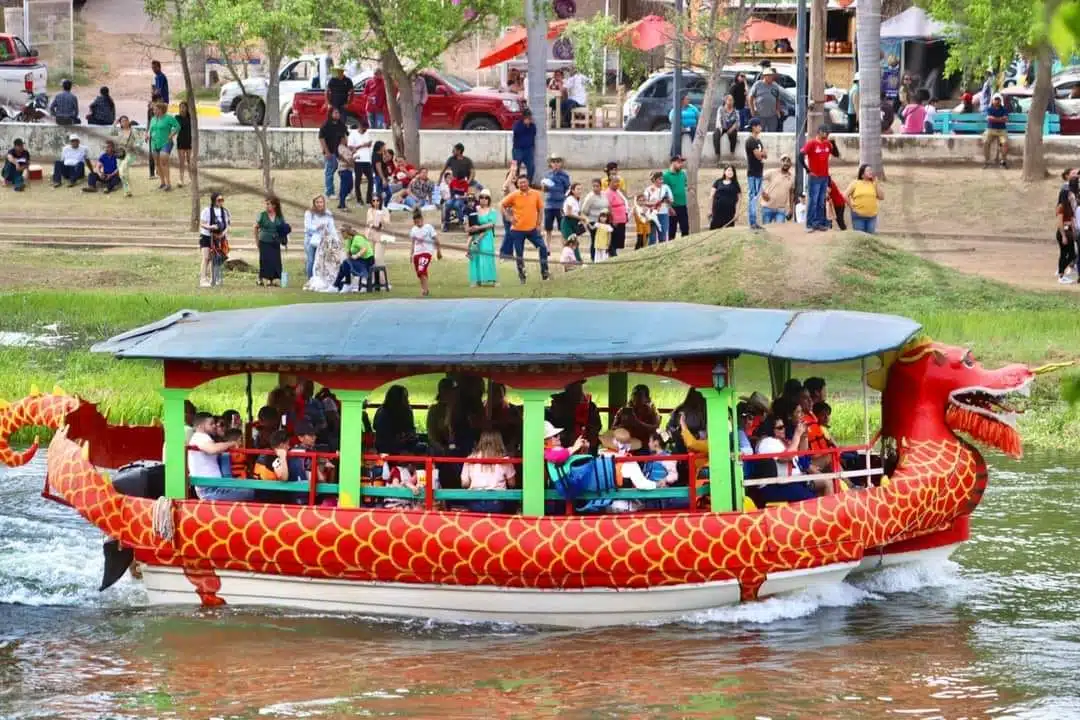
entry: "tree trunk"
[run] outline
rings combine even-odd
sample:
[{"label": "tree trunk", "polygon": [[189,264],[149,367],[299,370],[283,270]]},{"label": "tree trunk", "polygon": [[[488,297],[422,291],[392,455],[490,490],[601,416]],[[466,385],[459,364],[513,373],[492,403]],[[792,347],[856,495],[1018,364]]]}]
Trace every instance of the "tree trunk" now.
[{"label": "tree trunk", "polygon": [[869,164],[878,177],[884,178],[881,139],[881,71],[880,50],[881,0],[861,0],[856,9],[859,86],[859,106],[857,110],[859,121],[859,148],[860,164]]},{"label": "tree trunk", "polygon": [[185,87],[186,96],[189,100],[189,112],[191,128],[190,181],[191,213],[189,228],[193,233],[199,229],[200,209],[200,198],[198,164],[200,143],[199,138],[199,123],[195,98],[194,87],[188,53],[184,46],[179,46],[178,51]]},{"label": "tree trunk", "polygon": [[413,94],[412,79],[404,69],[396,53],[387,50],[382,56],[384,60],[382,66],[387,78],[387,87],[397,86],[398,92],[392,96],[388,92],[387,105],[394,125],[395,145],[398,145],[398,135],[400,127],[400,143],[405,157],[419,168],[421,159],[419,130],[415,110],[415,99]]},{"label": "tree trunk", "polygon": [[1051,68],[1053,60],[1049,44],[1044,42],[1037,49],[1037,62],[1035,82],[1025,135],[1023,151],[1023,161],[1022,180],[1029,182],[1042,181],[1047,175],[1045,159],[1043,153],[1043,125],[1048,104],[1052,94],[1052,81]]},{"label": "tree trunk", "polygon": [[[719,84],[722,80],[723,69],[727,62],[738,33],[730,33],[730,39],[724,42],[718,37],[721,33],[719,9],[722,3],[713,2],[704,34],[708,37],[707,50],[707,65],[712,68],[704,96],[699,120],[687,160],[687,202],[691,234],[699,232],[702,227],[699,199],[699,176],[705,148],[705,143],[711,129],[715,128],[715,117]],[[740,0],[738,8],[729,15],[731,22],[727,23],[727,27],[742,28],[747,18],[745,7],[746,0]]]},{"label": "tree trunk", "polygon": [[255,133],[261,149],[261,161],[263,173],[263,186],[267,193],[273,193],[272,162],[270,146],[268,139],[268,127],[278,127],[280,118],[279,85],[279,77],[282,54],[279,49],[267,47],[267,60],[268,86],[263,121],[255,126]]},{"label": "tree trunk", "polygon": [[398,98],[398,92],[396,79],[392,75],[388,75],[386,69],[389,65],[396,64],[400,69],[401,65],[399,60],[392,52],[380,52],[380,64],[384,69],[384,80],[386,95],[386,103],[389,127],[392,132],[394,150],[396,155],[407,157],[405,139],[403,134],[402,113]]},{"label": "tree trunk", "polygon": [[547,23],[541,0],[526,0],[525,7],[528,46],[527,53],[527,80],[528,84],[527,93],[529,106],[532,111],[537,130],[535,140],[534,159],[535,177],[529,179],[535,184],[543,171],[547,155],[548,137],[548,108],[546,98],[546,71]]},{"label": "tree trunk", "polygon": [[827,19],[826,0],[811,0],[809,48],[809,66],[808,70],[809,88],[807,126],[806,132],[808,137],[812,137],[824,120],[825,62],[825,39]]}]

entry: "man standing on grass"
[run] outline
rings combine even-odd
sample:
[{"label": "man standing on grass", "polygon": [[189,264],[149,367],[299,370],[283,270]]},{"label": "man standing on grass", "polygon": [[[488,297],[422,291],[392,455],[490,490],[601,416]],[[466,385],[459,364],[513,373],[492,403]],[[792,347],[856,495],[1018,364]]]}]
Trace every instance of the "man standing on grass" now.
[{"label": "man standing on grass", "polygon": [[674,240],[677,229],[683,238],[689,235],[689,216],[687,204],[687,176],[684,169],[685,159],[680,155],[672,156],[669,169],[663,173],[663,183],[671,189],[672,199],[671,209],[674,216],[669,219],[669,240]]},{"label": "man standing on grass", "polygon": [[343,139],[348,139],[348,130],[341,118],[341,113],[336,107],[332,107],[328,119],[320,128],[318,137],[324,158],[324,177],[325,193],[328,198],[333,198],[335,194],[335,187],[334,178],[338,168],[338,149]]},{"label": "man standing on grass", "polygon": [[517,190],[506,196],[501,203],[502,211],[510,210],[512,217],[510,232],[505,237],[499,252],[501,258],[506,259],[516,255],[516,263],[520,282],[525,285],[526,277],[524,258],[524,242],[528,239],[539,251],[541,275],[544,280],[549,279],[548,262],[548,249],[540,235],[539,226],[541,213],[543,209],[543,200],[539,191],[530,188],[528,178],[520,175],[517,180]]},{"label": "man standing on grass", "polygon": [[818,129],[817,136],[806,143],[800,151],[800,157],[809,175],[808,186],[807,231],[812,232],[818,230],[824,231],[829,229],[825,205],[829,189],[829,162],[833,149],[827,126],[821,125]]},{"label": "man standing on grass", "polygon": [[794,192],[794,175],[791,171],[791,159],[787,154],[780,157],[781,167],[771,169],[764,174],[761,197],[762,201],[762,224],[783,223],[793,214]]},{"label": "man standing on grass", "polygon": [[1007,153],[1008,149],[1007,138],[1007,126],[1009,113],[1008,108],[1004,106],[1002,94],[997,93],[992,96],[991,104],[986,109],[987,128],[984,137],[984,168],[990,167],[995,146],[1000,146],[1000,164],[1002,168],[1007,168]]},{"label": "man standing on grass", "polygon": [[571,185],[571,179],[568,173],[562,169],[563,159],[553,155],[549,160],[550,171],[546,174],[541,183],[547,193],[544,206],[544,219],[545,241],[550,249],[552,230],[560,225],[562,217],[562,208]]},{"label": "man standing on grass", "polygon": [[746,155],[747,159],[748,209],[749,224],[751,229],[761,229],[758,220],[758,207],[762,188],[764,169],[764,161],[768,156],[760,139],[762,124],[760,118],[753,118],[750,123],[750,135],[745,144]]}]

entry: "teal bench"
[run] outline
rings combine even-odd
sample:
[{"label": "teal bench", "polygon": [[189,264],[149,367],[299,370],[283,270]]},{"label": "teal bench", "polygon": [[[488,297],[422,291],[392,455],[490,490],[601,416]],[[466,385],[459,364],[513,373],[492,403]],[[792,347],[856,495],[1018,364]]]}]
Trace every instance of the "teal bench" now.
[{"label": "teal bench", "polygon": [[[194,487],[219,487],[286,492],[306,495],[309,491],[309,483],[200,477],[191,477],[190,484]],[[502,500],[521,502],[522,498],[521,489],[476,491],[464,489],[440,489],[435,491],[435,500],[440,501]],[[585,500],[604,498],[631,499],[637,500],[686,498],[688,494],[687,487],[675,487],[650,490],[621,489],[611,494],[585,493],[578,499]],[[361,492],[364,497],[378,498],[423,499],[424,494],[414,495],[411,489],[399,486],[376,486],[364,485]],[[318,483],[315,490],[318,495],[338,495],[339,489],[337,483]],[[549,489],[544,493],[547,500],[560,501],[564,499],[557,491]],[[703,484],[696,488],[698,498],[708,494],[708,486]]]},{"label": "teal bench", "polygon": [[[934,115],[933,122],[934,132],[940,134],[957,134],[980,135],[987,129],[986,115],[980,113],[963,113],[939,112]],[[1012,113],[1008,116],[1007,127],[1007,132],[1011,134],[1022,134],[1026,132],[1028,116],[1023,113]],[[1051,113],[1045,113],[1043,127],[1044,134],[1060,134],[1061,130],[1059,114]]]}]

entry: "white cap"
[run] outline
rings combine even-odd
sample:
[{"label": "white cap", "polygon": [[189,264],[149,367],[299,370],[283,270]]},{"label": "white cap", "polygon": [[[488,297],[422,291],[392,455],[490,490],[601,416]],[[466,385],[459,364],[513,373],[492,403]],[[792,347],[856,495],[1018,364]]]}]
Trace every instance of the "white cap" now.
[{"label": "white cap", "polygon": [[81,139],[75,134],[70,134],[68,138],[69,142],[72,141],[78,141]]}]

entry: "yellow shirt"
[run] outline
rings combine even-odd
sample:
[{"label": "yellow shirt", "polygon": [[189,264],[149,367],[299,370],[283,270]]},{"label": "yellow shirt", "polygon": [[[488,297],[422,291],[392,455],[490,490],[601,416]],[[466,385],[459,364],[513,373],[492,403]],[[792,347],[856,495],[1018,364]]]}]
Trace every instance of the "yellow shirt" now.
[{"label": "yellow shirt", "polygon": [[849,185],[846,195],[850,197],[850,205],[853,212],[864,217],[876,217],[878,213],[878,204],[877,189],[875,183],[865,180],[855,180]]}]

